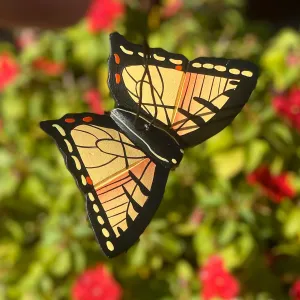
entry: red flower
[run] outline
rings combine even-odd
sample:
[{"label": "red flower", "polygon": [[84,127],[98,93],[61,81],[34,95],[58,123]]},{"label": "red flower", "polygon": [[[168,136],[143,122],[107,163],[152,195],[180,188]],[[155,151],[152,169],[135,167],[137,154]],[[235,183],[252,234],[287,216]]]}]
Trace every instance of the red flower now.
[{"label": "red flower", "polygon": [[201,222],[204,216],[204,215],[203,211],[199,208],[195,208],[191,215],[189,220],[191,224],[195,225],[199,225]]},{"label": "red flower", "polygon": [[199,274],[199,278],[201,282],[203,287],[202,292],[202,296],[204,300],[214,299],[212,298],[218,297],[222,299],[233,299],[238,295],[239,291],[239,283],[224,267],[223,261],[220,257],[216,256],[212,256],[206,263],[202,268]]},{"label": "red flower", "polygon": [[277,96],[272,100],[272,104],[274,108],[278,115],[287,120],[291,125],[292,126],[299,130],[300,130],[300,90],[298,89],[293,89],[288,93]]},{"label": "red flower", "polygon": [[0,56],[0,91],[1,91],[7,86],[15,80],[20,71],[19,67],[17,63],[12,56],[7,53],[1,53]]},{"label": "red flower", "polygon": [[65,68],[64,64],[59,62],[56,62],[50,59],[44,57],[40,57],[33,62],[33,66],[36,70],[40,71],[46,75],[53,76],[58,76],[62,74]]},{"label": "red flower", "polygon": [[113,27],[116,20],[120,17],[124,15],[125,9],[124,5],[121,1],[117,0],[94,0],[88,12],[87,17],[89,29],[92,33],[101,31],[106,30],[110,31]]},{"label": "red flower", "polygon": [[164,7],[163,8],[162,14],[164,18],[169,18],[173,16],[180,11],[180,10],[183,6],[183,0],[167,0],[167,1]]},{"label": "red flower", "polygon": [[288,66],[291,67],[299,66],[300,62],[300,58],[299,54],[296,54],[292,53],[288,55],[286,61]]},{"label": "red flower", "polygon": [[92,269],[86,270],[76,281],[73,287],[72,291],[72,295],[74,300],[117,300],[121,298],[122,291],[120,286],[111,275],[107,270],[104,265],[99,265]]},{"label": "red flower", "polygon": [[99,93],[96,89],[91,89],[85,93],[84,98],[85,101],[88,105],[91,111],[98,114],[103,114],[104,112],[103,106],[102,105],[102,101],[103,101],[100,94]]},{"label": "red flower", "polygon": [[22,29],[17,38],[17,44],[20,49],[24,49],[34,44],[37,40],[37,33],[32,29]]},{"label": "red flower", "polygon": [[295,191],[288,181],[288,177],[286,173],[283,173],[279,175],[272,175],[268,167],[262,166],[247,176],[247,181],[252,185],[256,184],[259,185],[267,196],[276,203],[280,203],[285,197],[291,198],[295,196]]},{"label": "red flower", "polygon": [[300,300],[300,279],[298,279],[293,285],[290,291],[290,295],[292,299],[293,300]]}]

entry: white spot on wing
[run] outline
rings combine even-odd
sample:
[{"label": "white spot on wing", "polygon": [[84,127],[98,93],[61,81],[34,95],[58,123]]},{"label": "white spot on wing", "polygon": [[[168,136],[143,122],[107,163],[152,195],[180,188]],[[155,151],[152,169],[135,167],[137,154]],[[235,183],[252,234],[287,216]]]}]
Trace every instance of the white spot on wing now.
[{"label": "white spot on wing", "polygon": [[226,67],[221,65],[218,65],[214,67],[217,71],[224,72],[226,71]]},{"label": "white spot on wing", "polygon": [[93,210],[97,213],[99,212],[99,208],[95,203],[93,206]]},{"label": "white spot on wing", "polygon": [[124,53],[129,55],[133,55],[133,51],[128,50],[123,46],[121,44],[120,48]]},{"label": "white spot on wing", "polygon": [[202,66],[202,64],[198,63],[193,63],[192,66],[196,68],[201,68]]},{"label": "white spot on wing", "polygon": [[153,55],[153,56],[156,60],[161,61],[165,61],[166,58],[158,55],[156,54]]},{"label": "white spot on wing", "polygon": [[68,150],[70,153],[74,151],[73,150],[72,146],[68,140],[66,139],[64,139],[65,142],[67,146]]},{"label": "white spot on wing", "polygon": [[240,74],[240,70],[233,68],[234,69],[230,69],[229,71],[231,74],[238,75]]},{"label": "white spot on wing", "polygon": [[98,222],[102,225],[104,224],[104,221],[102,217],[100,216],[97,217]]},{"label": "white spot on wing", "polygon": [[82,174],[81,176],[81,180],[83,185],[86,185],[87,183],[86,179]]},{"label": "white spot on wing", "polygon": [[88,193],[88,196],[91,201],[94,201],[95,199],[92,193]]},{"label": "white spot on wing", "polygon": [[170,59],[170,62],[177,65],[181,65],[182,64],[182,60]]},{"label": "white spot on wing", "polygon": [[106,244],[108,249],[108,250],[113,251],[114,249],[114,248],[113,244],[109,241],[108,240]]},{"label": "white spot on wing", "polygon": [[243,70],[242,75],[248,77],[252,77],[253,75],[254,74],[250,71],[244,71]]},{"label": "white spot on wing", "polygon": [[102,229],[102,233],[107,239],[110,235],[107,229],[105,228]]},{"label": "white spot on wing", "polygon": [[79,160],[76,156],[72,156],[73,161],[74,159],[75,165],[77,170],[81,170],[81,165]]},{"label": "white spot on wing", "polygon": [[213,64],[212,64],[207,63],[203,65],[204,68],[209,69],[213,69],[214,68]]},{"label": "white spot on wing", "polygon": [[53,124],[52,127],[56,128],[62,136],[66,136],[66,134],[63,128],[57,124]]}]

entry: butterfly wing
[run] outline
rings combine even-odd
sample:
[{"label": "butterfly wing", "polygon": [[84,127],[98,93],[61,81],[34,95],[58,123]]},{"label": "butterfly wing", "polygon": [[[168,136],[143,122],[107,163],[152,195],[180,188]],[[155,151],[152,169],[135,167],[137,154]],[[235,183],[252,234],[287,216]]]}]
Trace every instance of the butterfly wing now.
[{"label": "butterfly wing", "polygon": [[231,60],[220,58],[199,58],[189,62],[183,55],[170,53],[162,49],[150,49],[148,63],[150,77],[145,72],[144,50],[142,46],[133,44],[117,33],[112,33],[111,38],[111,55],[109,61],[109,86],[118,106],[137,111],[140,98],[142,112],[155,118],[177,133],[186,147],[197,145],[217,133],[230,124],[248,100],[257,83],[258,71],[256,66],[250,62],[239,60]]},{"label": "butterfly wing", "polygon": [[[170,127],[172,123],[173,115],[176,108],[176,102],[179,101],[178,95],[183,82],[188,61],[183,55],[177,54],[172,54],[162,49],[158,48],[149,50],[150,57],[148,59],[150,78],[147,74],[143,80],[145,71],[144,48],[145,47],[128,42],[124,37],[117,33],[113,33],[110,37],[111,41],[111,54],[109,60],[109,76],[108,83],[112,94],[118,106],[134,111],[137,111],[139,100],[142,97],[142,112],[153,117],[156,115],[156,119]],[[153,86],[153,90],[151,92],[151,86]]]},{"label": "butterfly wing", "polygon": [[98,241],[106,256],[113,257],[127,250],[136,242],[149,223],[160,203],[164,192],[169,170],[154,163],[121,132],[109,115],[88,114],[69,114],[58,120],[41,122],[41,128],[54,138],[65,159],[67,167],[75,178],[78,186],[85,196],[88,215]]},{"label": "butterfly wing", "polygon": [[172,127],[184,142],[187,146],[194,146],[202,142],[211,137],[229,125],[241,110],[248,100],[256,85],[258,74],[257,67],[250,62],[238,60],[230,60],[219,58],[199,58],[189,63],[182,88],[180,92],[179,101],[175,112]]}]

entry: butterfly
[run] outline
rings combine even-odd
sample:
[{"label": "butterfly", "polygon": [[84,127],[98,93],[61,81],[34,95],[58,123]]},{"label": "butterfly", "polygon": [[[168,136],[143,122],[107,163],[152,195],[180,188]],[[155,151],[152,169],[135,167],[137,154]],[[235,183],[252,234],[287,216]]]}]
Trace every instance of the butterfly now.
[{"label": "butterfly", "polygon": [[200,58],[190,61],[182,55],[171,53],[159,48],[149,48],[129,42],[120,33],[111,33],[110,38],[111,48],[108,83],[111,93],[116,103],[116,108],[103,115],[89,113],[67,114],[60,119],[41,122],[41,128],[55,140],[65,159],[67,167],[75,178],[78,186],[86,198],[86,209],[96,237],[105,255],[111,258],[128,250],[139,238],[152,219],[162,199],[169,173],[180,164],[185,149],[199,144],[216,134],[229,125],[245,105],[256,85],[259,71],[255,65],[247,61],[218,58]]}]

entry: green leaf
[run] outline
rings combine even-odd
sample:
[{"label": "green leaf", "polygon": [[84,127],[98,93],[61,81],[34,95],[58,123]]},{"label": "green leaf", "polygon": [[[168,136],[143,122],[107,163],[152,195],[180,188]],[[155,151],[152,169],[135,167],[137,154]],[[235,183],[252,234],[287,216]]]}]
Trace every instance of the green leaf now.
[{"label": "green leaf", "polygon": [[26,111],[26,104],[24,100],[24,99],[18,97],[15,92],[14,92],[3,93],[2,98],[0,104],[0,109],[1,109],[4,116],[4,119],[7,120],[16,122],[21,119],[25,115]]},{"label": "green leaf", "polygon": [[18,244],[16,243],[14,243],[8,240],[1,240],[0,247],[0,266],[1,268],[5,268],[13,266],[16,262],[19,257],[20,253],[21,255],[21,250]]},{"label": "green leaf", "polygon": [[52,278],[49,276],[44,276],[41,280],[41,288],[43,292],[44,293],[49,295],[49,293],[53,290],[54,284]]},{"label": "green leaf", "polygon": [[234,268],[242,266],[243,264],[250,255],[254,248],[254,242],[253,238],[250,233],[246,231],[237,239],[226,247],[220,252],[222,256],[223,257],[227,267],[231,269]]},{"label": "green leaf", "polygon": [[129,259],[131,267],[135,268],[136,269],[141,267],[146,264],[147,260],[147,249],[146,240],[145,242],[142,238],[137,245],[131,249]]},{"label": "green leaf", "polygon": [[23,186],[21,192],[23,197],[28,199],[27,200],[30,202],[35,202],[35,203],[44,207],[48,207],[50,205],[50,201],[49,194],[45,192],[44,187],[44,186],[40,180],[35,176],[31,176],[29,177],[28,177]]},{"label": "green leaf", "polygon": [[153,270],[157,271],[161,269],[163,265],[163,260],[162,256],[158,255],[154,255],[151,259],[151,266]]},{"label": "green leaf", "polygon": [[267,154],[270,149],[269,145],[266,141],[260,140],[254,140],[254,141],[250,143],[249,147],[247,150],[247,158],[245,167],[248,173],[255,169],[262,163],[264,155]]},{"label": "green leaf", "polygon": [[166,259],[171,260],[169,259],[174,259],[180,255],[183,249],[183,246],[181,242],[178,238],[174,236],[169,233],[167,233],[162,236],[162,242],[161,247],[164,255]]},{"label": "green leaf", "polygon": [[291,144],[293,140],[291,130],[285,125],[281,123],[274,123],[269,126],[268,131],[275,135],[287,144]]},{"label": "green leaf", "polygon": [[245,121],[243,122],[239,122],[241,123],[236,125],[236,127],[239,129],[235,131],[235,137],[238,143],[239,142],[241,144],[245,144],[245,143],[254,139],[259,133],[259,132],[261,129],[259,122],[257,120],[255,123],[251,122],[245,123]]},{"label": "green leaf", "polygon": [[221,245],[224,245],[230,242],[234,237],[237,232],[239,224],[234,220],[228,220],[224,225],[219,235],[219,239],[218,240]]},{"label": "green leaf", "polygon": [[0,202],[4,200],[4,197],[12,196],[14,194],[19,183],[19,178],[16,177],[12,170],[6,173],[0,172]]},{"label": "green leaf", "polygon": [[212,161],[214,168],[215,172],[218,176],[222,178],[227,179],[231,178],[238,174],[243,168],[245,164],[245,155],[244,150],[242,147],[238,147],[231,150],[213,156]]},{"label": "green leaf", "polygon": [[5,226],[9,232],[10,232],[14,239],[20,243],[23,242],[25,236],[24,235],[24,231],[22,227],[19,223],[14,220],[10,219],[9,219],[5,221]]},{"label": "green leaf", "polygon": [[73,243],[71,247],[71,249],[73,253],[74,266],[74,270],[78,273],[82,272],[86,266],[87,262],[87,258],[85,255],[85,253],[83,247],[78,243]]},{"label": "green leaf", "polygon": [[287,217],[287,219],[285,223],[283,228],[284,232],[284,235],[288,238],[293,238],[297,237],[300,238],[300,208],[294,208]]},{"label": "green leaf", "polygon": [[0,169],[5,169],[12,166],[13,162],[13,155],[9,151],[4,148],[0,149]]},{"label": "green leaf", "polygon": [[198,261],[201,262],[205,261],[206,258],[215,252],[215,242],[214,244],[215,233],[213,232],[211,227],[205,224],[202,224],[199,228],[193,240],[193,242],[194,248],[197,254]]},{"label": "green leaf", "polygon": [[280,33],[273,41],[270,46],[267,50],[262,57],[262,64],[266,72],[270,74],[274,82],[276,89],[280,90],[284,90],[290,87],[294,83],[296,82],[300,74],[300,69],[296,66],[287,66],[286,59],[291,49],[295,49],[299,48],[300,44],[300,39],[298,34],[295,30],[285,29],[280,32]]},{"label": "green leaf", "polygon": [[52,274],[56,276],[56,277],[60,277],[65,276],[71,269],[72,265],[72,261],[71,252],[67,249],[65,249],[60,252],[57,255],[50,269]]},{"label": "green leaf", "polygon": [[190,281],[194,276],[194,272],[192,267],[187,261],[183,260],[182,260],[178,262],[176,266],[176,270],[179,278],[180,278],[183,280]]},{"label": "green leaf", "polygon": [[223,130],[208,140],[206,142],[206,153],[210,155],[214,153],[220,152],[229,148],[233,145],[234,141],[233,135],[231,127],[228,127]]}]

